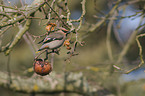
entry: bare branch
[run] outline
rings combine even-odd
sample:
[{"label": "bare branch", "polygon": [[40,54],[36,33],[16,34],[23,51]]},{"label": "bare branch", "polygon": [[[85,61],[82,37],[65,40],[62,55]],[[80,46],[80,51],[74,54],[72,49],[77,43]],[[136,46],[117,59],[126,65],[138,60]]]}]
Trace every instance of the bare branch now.
[{"label": "bare branch", "polygon": [[[117,64],[119,64],[122,60],[125,55],[129,49],[131,45],[135,40],[135,38],[139,30],[140,29],[137,29],[133,31],[128,41],[125,45],[120,54],[116,63]],[[143,15],[142,18],[140,20],[139,26],[140,26],[143,20]]]},{"label": "bare branch", "polygon": [[136,41],[138,45],[139,49],[139,53],[140,59],[141,61],[139,65],[130,70],[124,73],[126,73],[127,74],[141,67],[144,63],[142,52],[142,47],[139,41],[140,36],[141,37],[144,37],[145,35],[145,34],[141,34],[136,36]]},{"label": "bare branch", "polygon": [[1,5],[0,6],[7,8],[13,9],[19,11],[17,12],[21,12],[22,15],[15,17],[14,17],[10,19],[6,22],[1,22],[0,24],[0,28],[11,25],[16,24],[14,23],[19,22],[24,19],[25,19],[31,15],[32,13],[36,12],[39,8],[43,6],[44,5],[43,1],[44,2],[43,0],[35,0],[30,6],[26,6],[22,9],[25,9],[23,10],[20,9],[7,6]]},{"label": "bare branch", "polygon": [[31,23],[31,21],[32,20],[28,19],[23,27],[24,28],[21,28],[17,34],[14,39],[6,50],[5,53],[7,56],[9,54],[12,49],[17,43],[21,38],[26,31],[28,30]]},{"label": "bare branch", "polygon": [[96,28],[100,27],[106,20],[106,18],[108,18],[112,13],[113,15],[113,11],[114,13],[116,9],[121,1],[122,0],[118,0],[116,4],[115,6],[114,4],[114,6],[111,10],[105,17],[105,19],[103,19],[98,22],[94,25],[93,24],[89,30],[89,32],[93,32]]},{"label": "bare branch", "polygon": [[[97,85],[90,85],[88,84],[86,79],[83,75],[82,73],[67,73],[63,74],[63,73],[58,75],[54,72],[49,75],[50,76],[45,76],[41,78],[37,77],[37,76],[30,78],[23,78],[19,76],[12,75],[12,84],[10,84],[9,88],[18,92],[29,93],[38,93],[49,94],[65,92],[71,93],[73,93],[71,92],[89,96],[97,96],[95,95],[102,96],[113,96],[115,95],[111,94],[106,90]],[[8,82],[6,82],[7,78],[7,74],[3,72],[0,72],[0,85],[4,87],[7,87]],[[102,91],[101,95],[100,92],[100,91]]]}]

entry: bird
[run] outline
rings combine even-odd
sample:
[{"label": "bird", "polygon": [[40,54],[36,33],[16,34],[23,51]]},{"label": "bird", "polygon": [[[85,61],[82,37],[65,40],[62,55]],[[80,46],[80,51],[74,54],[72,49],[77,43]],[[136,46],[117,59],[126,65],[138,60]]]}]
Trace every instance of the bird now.
[{"label": "bird", "polygon": [[61,30],[57,30],[57,31],[49,33],[50,34],[43,39],[43,40],[38,43],[38,44],[42,43],[42,45],[38,51],[45,50],[43,49],[48,49],[53,50],[58,48],[62,46],[65,40],[68,33],[70,33],[70,31],[64,30],[65,31]]}]

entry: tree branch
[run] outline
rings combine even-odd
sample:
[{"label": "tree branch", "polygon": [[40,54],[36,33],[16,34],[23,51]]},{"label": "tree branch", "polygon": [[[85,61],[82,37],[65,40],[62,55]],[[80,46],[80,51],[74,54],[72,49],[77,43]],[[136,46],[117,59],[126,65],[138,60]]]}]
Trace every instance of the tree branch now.
[{"label": "tree branch", "polygon": [[[0,24],[0,28],[15,24],[17,22],[27,18],[28,17],[33,13],[37,11],[38,9],[44,5],[43,1],[44,3],[44,0],[34,0],[34,1],[30,6],[26,6],[22,8],[20,8],[20,9],[7,6],[3,6],[3,7],[8,9],[8,8],[12,10],[13,8],[13,10],[17,10],[19,14],[20,13],[23,14],[16,17],[14,17],[10,19],[6,22],[1,22]],[[2,6],[1,4],[0,6]]]},{"label": "tree branch", "polygon": [[[137,29],[133,31],[128,41],[125,45],[120,54],[116,63],[117,64],[119,64],[120,63],[127,52],[132,44],[135,40],[135,38],[139,30],[140,29]],[[144,17],[143,15],[141,18],[138,26],[140,26],[143,20],[143,16]]]},{"label": "tree branch", "polygon": [[94,25],[91,26],[91,28],[89,28],[89,32],[93,32],[94,30],[102,25],[110,15],[114,13],[114,12],[118,6],[120,4],[121,0],[117,0],[117,3],[116,4],[105,17],[105,18],[101,20]]},{"label": "tree branch", "polygon": [[[58,75],[53,72],[48,77],[48,75],[41,78],[37,77],[38,76],[29,78],[23,78],[19,76],[12,75],[11,78],[12,78],[12,82],[9,86],[9,88],[15,91],[25,93],[37,93],[50,94],[63,92],[74,93],[83,94],[89,96],[109,96],[115,96],[111,94],[106,90],[104,89],[99,86],[95,85],[89,85],[86,79],[83,75],[82,73],[70,73],[60,74]],[[7,77],[8,75],[6,73],[2,72],[0,72],[0,86],[2,86],[7,88],[8,86]]]},{"label": "tree branch", "polygon": [[[24,33],[28,30],[31,23],[31,21],[32,20],[28,19],[23,27],[24,28],[21,28],[17,34],[14,39],[9,46],[9,48],[8,46],[5,52],[6,55],[8,55],[12,49],[22,37]],[[0,49],[0,51],[1,51],[1,50]]]}]

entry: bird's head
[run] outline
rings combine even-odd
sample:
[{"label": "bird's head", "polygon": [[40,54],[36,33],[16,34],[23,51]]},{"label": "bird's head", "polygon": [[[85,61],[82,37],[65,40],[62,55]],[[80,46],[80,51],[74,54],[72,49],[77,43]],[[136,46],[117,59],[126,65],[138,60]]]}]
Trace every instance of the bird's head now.
[{"label": "bird's head", "polygon": [[67,35],[72,32],[62,27],[57,27],[57,29],[62,30],[60,31]]}]

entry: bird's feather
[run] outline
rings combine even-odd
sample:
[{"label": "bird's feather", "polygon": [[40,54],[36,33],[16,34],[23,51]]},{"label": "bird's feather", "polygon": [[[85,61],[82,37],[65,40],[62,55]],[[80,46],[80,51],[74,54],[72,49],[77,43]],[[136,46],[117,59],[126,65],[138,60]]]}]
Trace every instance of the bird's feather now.
[{"label": "bird's feather", "polygon": [[39,44],[43,42],[43,44],[48,43],[55,40],[62,40],[64,37],[65,36],[59,33],[55,32],[54,33],[50,33],[47,37],[46,35],[46,38],[45,38],[39,42],[37,43]]},{"label": "bird's feather", "polygon": [[37,43],[39,44],[43,42],[45,38],[42,39],[42,40]]},{"label": "bird's feather", "polygon": [[44,39],[43,44],[48,43],[52,41],[58,40],[62,40],[64,38],[62,37],[60,38],[47,38],[47,40],[45,40]]},{"label": "bird's feather", "polygon": [[63,31],[59,30],[58,31],[51,33],[47,36],[46,35],[46,39],[45,37],[42,41],[39,42],[42,42],[42,46],[41,47],[38,51],[40,51],[44,49],[52,49],[50,50],[55,49],[56,49],[63,45],[63,43],[66,37],[66,35]]}]

